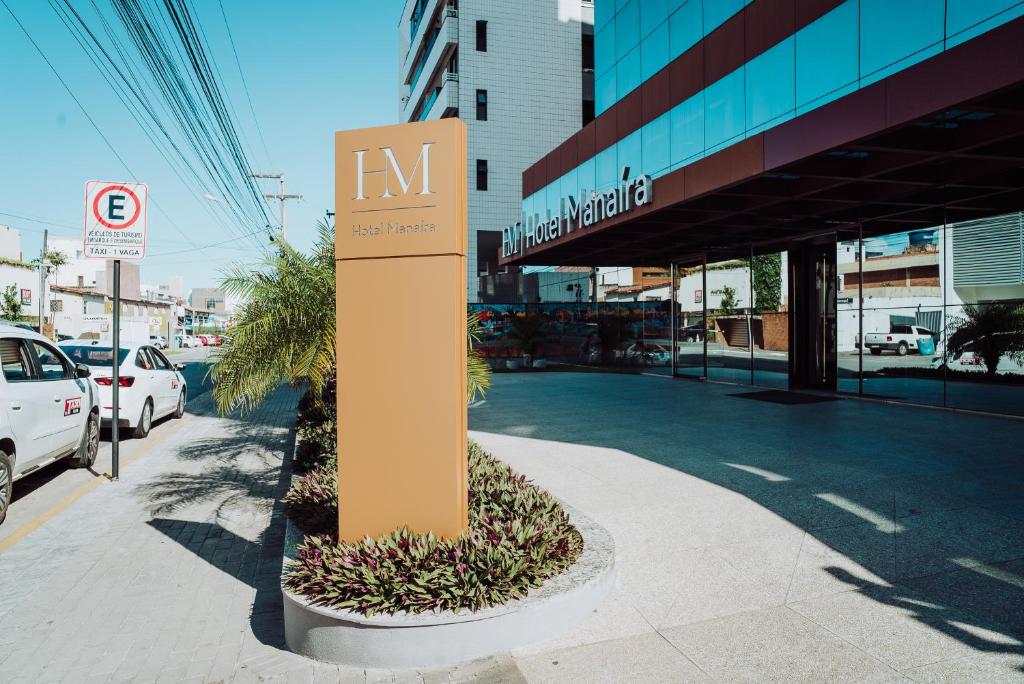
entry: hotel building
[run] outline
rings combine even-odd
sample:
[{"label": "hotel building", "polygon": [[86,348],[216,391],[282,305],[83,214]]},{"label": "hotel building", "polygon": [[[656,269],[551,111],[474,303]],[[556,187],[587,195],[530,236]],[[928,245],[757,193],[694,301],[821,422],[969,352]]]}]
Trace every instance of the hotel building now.
[{"label": "hotel building", "polygon": [[522,172],[526,167],[593,118],[593,3],[588,0],[518,0],[512,3],[489,0],[406,0],[399,23],[400,121],[409,122],[458,116],[468,127],[468,301],[477,302],[480,284],[495,297],[502,288],[511,296],[523,288],[517,283],[518,269],[499,273],[497,256],[502,228],[514,221],[520,212]]},{"label": "hotel building", "polygon": [[[587,351],[587,343],[561,345],[591,359],[664,362],[664,374],[788,389],[814,390],[949,408],[1024,415],[1024,111],[1024,1],[991,0],[598,0],[595,5],[595,118],[554,145],[522,173],[522,214],[504,230],[499,263],[509,267],[552,264],[588,267],[659,264],[671,271],[668,301],[650,304],[622,335],[599,335],[638,352]],[[624,314],[609,307],[597,316]]]}]

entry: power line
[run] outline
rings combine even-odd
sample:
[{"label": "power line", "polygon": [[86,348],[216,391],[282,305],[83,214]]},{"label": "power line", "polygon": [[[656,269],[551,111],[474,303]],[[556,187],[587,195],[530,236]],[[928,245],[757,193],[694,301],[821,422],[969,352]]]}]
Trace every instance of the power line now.
[{"label": "power line", "polygon": [[[127,60],[119,43],[113,36],[108,24],[96,5],[91,2],[110,38],[107,43],[120,54],[124,68],[118,64],[68,0],[63,0],[63,8],[58,4],[62,0],[50,0],[51,6],[79,45],[157,151],[182,183],[191,191],[197,200],[202,191],[203,183],[194,168],[188,163],[179,147],[159,120],[148,97],[142,91],[141,83],[137,85],[124,74],[128,69]],[[191,174],[197,186],[191,187],[174,161],[168,155],[156,134],[152,129],[154,125],[184,164],[185,169]],[[234,233],[205,202],[199,202],[213,221],[229,234]],[[115,73],[124,88],[116,87],[113,81]],[[123,89],[132,95],[135,102],[125,98],[122,94]],[[143,112],[156,124],[151,125],[142,116]],[[105,61],[98,58],[96,54],[101,54]],[[87,44],[86,37],[92,42]],[[232,219],[228,217],[229,224]]]},{"label": "power line", "polygon": [[224,7],[223,0],[218,0],[221,12],[238,71],[242,82],[243,87],[249,106],[268,164],[272,167],[274,166],[260,125],[254,109],[253,104],[244,74],[240,62],[239,57]]},{"label": "power line", "polygon": [[[94,120],[49,59],[5,0],[0,0],[20,29],[82,112],[86,118],[110,150],[127,171],[134,181],[139,179],[103,132]],[[154,199],[150,196],[154,206],[183,237],[191,243],[189,238]]]}]

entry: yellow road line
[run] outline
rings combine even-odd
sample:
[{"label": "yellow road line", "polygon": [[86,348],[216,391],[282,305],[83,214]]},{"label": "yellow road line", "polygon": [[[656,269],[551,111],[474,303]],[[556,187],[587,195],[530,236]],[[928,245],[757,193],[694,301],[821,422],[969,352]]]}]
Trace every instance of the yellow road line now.
[{"label": "yellow road line", "polygon": [[[29,534],[66,509],[79,499],[96,488],[112,475],[108,471],[85,483],[67,495],[46,511],[38,515],[20,527],[11,534],[0,540],[0,554],[12,548]],[[126,466],[138,459],[143,454],[159,445],[181,429],[186,424],[190,421],[192,415],[187,415],[184,419],[176,421],[176,425],[161,433],[154,439],[139,442],[140,446],[131,453],[120,458],[120,466]]]}]

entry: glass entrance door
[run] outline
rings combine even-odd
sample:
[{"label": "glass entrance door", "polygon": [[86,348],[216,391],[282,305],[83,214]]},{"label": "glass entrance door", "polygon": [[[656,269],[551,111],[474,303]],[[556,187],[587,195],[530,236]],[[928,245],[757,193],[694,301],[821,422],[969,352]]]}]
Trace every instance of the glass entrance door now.
[{"label": "glass entrance door", "polygon": [[837,366],[836,342],[837,336],[836,299],[837,289],[836,247],[833,240],[800,245],[790,250],[790,275],[793,315],[791,322],[792,342],[790,353],[791,387],[832,391],[836,390]]}]

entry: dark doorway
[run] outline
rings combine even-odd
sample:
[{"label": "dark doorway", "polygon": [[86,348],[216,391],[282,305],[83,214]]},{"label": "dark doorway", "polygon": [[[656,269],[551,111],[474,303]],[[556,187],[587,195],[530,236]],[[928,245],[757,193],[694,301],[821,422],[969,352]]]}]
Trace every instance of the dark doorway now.
[{"label": "dark doorway", "polygon": [[790,387],[794,389],[811,389],[835,391],[837,379],[837,324],[836,311],[837,279],[835,239],[833,235],[829,239],[797,243],[790,247],[789,271],[790,293]]}]

